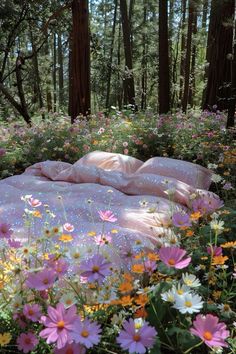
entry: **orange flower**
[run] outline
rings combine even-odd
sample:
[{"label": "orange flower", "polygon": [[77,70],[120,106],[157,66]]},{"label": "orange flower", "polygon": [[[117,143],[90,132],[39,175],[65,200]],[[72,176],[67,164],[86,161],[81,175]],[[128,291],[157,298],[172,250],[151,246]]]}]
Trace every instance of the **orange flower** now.
[{"label": "orange flower", "polygon": [[136,254],[134,258],[137,259],[143,258],[145,254],[144,252],[139,252],[141,253]]},{"label": "orange flower", "polygon": [[123,276],[123,277],[126,281],[131,282],[133,279],[132,275],[128,273],[124,273]]},{"label": "orange flower", "polygon": [[67,242],[71,242],[73,239],[73,237],[71,235],[67,234],[62,234],[59,238],[59,240],[65,243]]},{"label": "orange flower", "polygon": [[144,307],[139,308],[135,313],[134,316],[136,318],[141,318],[139,317],[144,318],[145,318],[149,315],[148,314]]},{"label": "orange flower", "polygon": [[223,244],[221,244],[221,247],[224,248],[232,248],[236,247],[236,241],[230,241],[232,242],[227,242]]},{"label": "orange flower", "polygon": [[221,293],[223,292],[214,290],[212,293],[212,298],[213,296],[214,300],[218,300],[221,296]]},{"label": "orange flower", "polygon": [[198,211],[199,212],[195,212],[190,215],[190,219],[194,221],[195,220],[197,220],[202,216],[200,212]]},{"label": "orange flower", "polygon": [[145,269],[143,264],[134,264],[132,267],[132,271],[135,273],[144,273],[144,271]]},{"label": "orange flower", "polygon": [[136,304],[142,306],[142,307],[146,305],[149,301],[148,296],[145,294],[141,294],[135,298],[135,300]]},{"label": "orange flower", "polygon": [[131,283],[127,282],[124,282],[120,284],[119,289],[119,290],[121,293],[125,293],[129,292],[133,290],[133,285]]},{"label": "orange flower", "polygon": [[130,295],[126,296],[121,297],[120,301],[119,299],[119,303],[123,306],[131,306],[133,303],[133,297],[132,299]]},{"label": "orange flower", "polygon": [[33,216],[38,218],[42,218],[42,213],[41,215],[40,211],[36,210],[33,212]]},{"label": "orange flower", "polygon": [[154,253],[149,252],[147,255],[147,258],[152,261],[158,261],[160,259],[158,255]]},{"label": "orange flower", "polygon": [[224,265],[224,264],[228,259],[228,257],[226,256],[215,256],[214,258],[213,256],[212,265]]},{"label": "orange flower", "polygon": [[191,230],[187,230],[186,235],[188,237],[190,237],[194,235],[194,232]]}]

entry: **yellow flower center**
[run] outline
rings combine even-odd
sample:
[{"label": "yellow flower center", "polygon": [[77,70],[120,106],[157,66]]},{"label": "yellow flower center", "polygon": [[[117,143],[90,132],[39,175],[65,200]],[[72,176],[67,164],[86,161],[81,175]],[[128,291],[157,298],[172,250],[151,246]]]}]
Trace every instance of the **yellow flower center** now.
[{"label": "yellow flower center", "polygon": [[139,334],[134,334],[133,339],[134,341],[139,342],[141,338]]},{"label": "yellow flower center", "polygon": [[31,309],[29,309],[28,313],[29,315],[33,315],[34,313],[35,312]]},{"label": "yellow flower center", "polygon": [[190,301],[186,301],[185,304],[186,307],[192,307],[192,302]]},{"label": "yellow flower center", "polygon": [[205,331],[203,335],[204,339],[209,340],[211,340],[213,337],[211,332],[209,331]]},{"label": "yellow flower center", "polygon": [[94,273],[98,272],[100,269],[100,267],[98,266],[93,266],[92,271]]},{"label": "yellow flower center", "polygon": [[172,258],[171,258],[168,260],[168,264],[171,265],[175,265],[176,263],[174,259]]},{"label": "yellow flower center", "polygon": [[83,330],[81,333],[81,335],[82,337],[87,338],[89,336],[89,332],[87,330]]},{"label": "yellow flower center", "polygon": [[69,305],[73,304],[72,303],[72,301],[73,300],[70,299],[66,300],[66,304]]},{"label": "yellow flower center", "polygon": [[65,323],[62,319],[61,321],[58,321],[57,324],[57,328],[61,330],[65,327]]},{"label": "yellow flower center", "polygon": [[180,295],[181,295],[185,292],[181,289],[180,289],[176,291],[178,292],[177,293]]}]

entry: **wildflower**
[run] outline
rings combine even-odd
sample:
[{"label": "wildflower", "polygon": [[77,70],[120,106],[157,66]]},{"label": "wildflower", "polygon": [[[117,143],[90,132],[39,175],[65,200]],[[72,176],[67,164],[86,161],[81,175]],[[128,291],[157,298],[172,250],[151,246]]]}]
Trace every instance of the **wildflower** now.
[{"label": "wildflower", "polygon": [[114,222],[118,220],[117,219],[112,212],[113,211],[108,210],[104,211],[99,210],[101,211],[98,211],[99,215],[101,219],[101,220],[110,222]]},{"label": "wildflower", "polygon": [[35,210],[32,215],[37,218],[42,218],[42,214],[39,212],[41,211]]},{"label": "wildflower", "polygon": [[10,333],[8,332],[4,332],[6,333],[0,333],[0,346],[4,346],[8,344],[9,344],[10,340],[11,342],[12,337]]},{"label": "wildflower", "polygon": [[132,267],[132,272],[136,273],[140,273],[140,274],[144,273],[145,269],[144,265],[142,264],[134,264]]},{"label": "wildflower", "polygon": [[135,299],[135,303],[138,305],[142,306],[142,307],[146,305],[149,301],[149,299],[147,295],[148,294],[139,294]]},{"label": "wildflower", "polygon": [[12,307],[14,310],[18,310],[21,306],[23,301],[22,297],[20,295],[16,295],[13,299],[12,303]]},{"label": "wildflower", "polygon": [[121,293],[125,293],[130,292],[133,290],[133,285],[129,282],[124,282],[120,284],[119,288],[118,288]]},{"label": "wildflower", "polygon": [[0,223],[0,238],[5,238],[9,239],[11,236],[13,232],[11,229],[11,225],[6,223]]},{"label": "wildflower", "polygon": [[64,294],[60,299],[59,302],[63,304],[66,309],[70,307],[75,304],[76,304],[77,301],[73,293],[68,293]]},{"label": "wildflower", "polygon": [[230,182],[226,182],[223,186],[223,189],[226,190],[230,190],[234,189],[231,183]]},{"label": "wildflower", "polygon": [[172,217],[172,221],[174,226],[178,227],[182,227],[191,226],[191,223],[190,218],[188,214],[184,214],[179,212],[175,213],[174,213]]},{"label": "wildflower", "polygon": [[231,308],[230,305],[226,304],[219,304],[217,307],[219,308],[221,313],[226,317],[230,317],[233,313],[234,315],[234,313]]},{"label": "wildflower", "polygon": [[186,255],[186,251],[177,247],[162,247],[159,252],[159,256],[161,261],[167,265],[167,267],[172,267],[177,269],[181,269],[187,267],[189,264],[191,260],[191,257],[188,257],[184,259],[182,258]]},{"label": "wildflower", "polygon": [[166,302],[174,303],[175,301],[175,294],[174,289],[171,289],[167,291],[162,293],[161,296],[162,300]]},{"label": "wildflower", "polygon": [[117,341],[120,345],[123,350],[128,350],[130,354],[133,353],[145,353],[147,349],[151,348],[154,344],[157,333],[154,327],[148,325],[148,323],[144,321],[140,328],[136,328],[135,323],[133,319],[128,319],[130,320],[123,323],[123,329],[118,336]]},{"label": "wildflower", "polygon": [[73,329],[72,336],[73,340],[77,343],[79,343],[85,346],[86,348],[90,348],[99,343],[101,330],[100,325],[96,323],[98,322],[93,322],[86,318],[85,318],[83,322],[79,316],[78,318],[75,322],[74,331]]},{"label": "wildflower", "polygon": [[48,269],[46,268],[41,271],[37,273],[29,273],[29,275],[26,281],[26,285],[30,288],[38,290],[44,290],[50,288],[54,283],[56,279],[56,274],[54,270]]},{"label": "wildflower", "polygon": [[33,333],[29,332],[27,333],[22,333],[18,336],[17,341],[18,346],[17,344],[18,349],[23,351],[24,353],[28,353],[30,352],[38,345],[39,341],[35,335]]},{"label": "wildflower", "polygon": [[211,177],[211,179],[214,183],[218,183],[222,181],[222,177],[221,176],[217,174],[213,174]]},{"label": "wildflower", "polygon": [[73,225],[69,223],[65,223],[63,226],[64,230],[68,232],[73,232],[74,230],[74,226]]},{"label": "wildflower", "polygon": [[71,242],[73,240],[73,236],[72,236],[68,234],[63,234],[57,239],[60,241],[65,242],[63,243]]},{"label": "wildflower", "polygon": [[4,156],[6,154],[6,150],[4,148],[0,148],[0,157]]},{"label": "wildflower", "polygon": [[225,221],[219,220],[212,220],[210,223],[210,225],[211,229],[215,231],[215,233],[219,235],[219,234],[223,232],[221,231],[224,231],[224,226],[223,228],[224,222]]},{"label": "wildflower", "polygon": [[47,328],[42,330],[39,334],[42,338],[46,339],[48,344],[52,343],[56,343],[57,349],[61,349],[67,344],[71,342],[72,340],[71,334],[74,329],[74,324],[78,317],[76,314],[76,306],[71,306],[67,311],[62,303],[58,303],[55,308],[48,306],[48,316],[42,316],[41,319],[42,324]]},{"label": "wildflower", "polygon": [[107,235],[99,234],[98,236],[97,234],[94,238],[94,240],[97,245],[101,245],[110,244],[112,240],[111,236],[108,233]]},{"label": "wildflower", "polygon": [[87,235],[92,237],[95,236],[96,236],[96,232],[95,231],[91,231],[87,233]]},{"label": "wildflower", "polygon": [[189,237],[193,236],[194,235],[194,231],[191,230],[187,230],[186,232],[186,236]]},{"label": "wildflower", "polygon": [[132,299],[130,295],[127,296],[124,296],[120,298],[119,302],[122,306],[126,307],[124,306],[131,306],[133,303],[133,297]]},{"label": "wildflower", "polygon": [[220,255],[221,256],[214,256],[211,264],[214,265],[224,265],[225,262],[229,259],[228,256],[224,256]]},{"label": "wildflower", "polygon": [[183,273],[185,274],[182,274],[182,279],[184,284],[191,288],[199,287],[201,284],[200,282],[195,275],[187,273]]},{"label": "wildflower", "polygon": [[81,276],[87,278],[87,282],[92,282],[96,281],[101,282],[105,279],[105,277],[110,275],[111,273],[110,266],[111,268],[111,263],[107,261],[104,257],[98,254],[96,254],[87,260],[85,260],[80,264]]},{"label": "wildflower", "polygon": [[183,296],[190,293],[190,289],[189,287],[185,285],[177,284],[177,287],[175,286],[172,287],[172,292],[173,292],[175,296]]},{"label": "wildflower", "polygon": [[214,256],[221,256],[222,254],[222,248],[220,247],[210,245],[212,246],[208,247],[207,248],[207,253]]},{"label": "wildflower", "polygon": [[227,242],[223,244],[221,244],[221,247],[224,248],[235,248],[236,246],[236,241],[230,241],[232,242]]},{"label": "wildflower", "polygon": [[70,343],[72,344],[68,344],[64,347],[60,349],[54,349],[54,354],[84,354],[86,353],[86,349],[79,343]]},{"label": "wildflower", "polygon": [[148,260],[144,262],[144,264],[145,272],[146,272],[150,275],[156,270],[157,266],[156,261],[152,261]]},{"label": "wildflower", "polygon": [[43,204],[37,199],[35,199],[31,197],[28,199],[28,202],[30,206],[35,208],[40,206]]},{"label": "wildflower", "polygon": [[212,347],[228,347],[228,345],[225,341],[225,339],[229,337],[229,332],[226,328],[226,327],[225,323],[221,322],[219,322],[219,318],[213,315],[209,314],[205,316],[199,314],[193,322],[193,327],[189,329],[191,333],[201,338],[207,346]]},{"label": "wildflower", "polygon": [[12,248],[13,248],[17,249],[22,247],[22,243],[19,241],[17,241],[13,239],[8,239],[7,241],[9,246]]},{"label": "wildflower", "polygon": [[37,322],[41,316],[42,315],[40,307],[38,304],[25,304],[23,308],[23,313],[25,317],[33,322]]},{"label": "wildflower", "polygon": [[202,307],[203,307],[203,303],[202,299],[199,295],[195,294],[187,293],[185,295],[181,296],[180,296],[176,294],[175,299],[175,303],[173,307],[180,311],[182,314],[189,313],[191,314],[195,312],[199,312]]}]

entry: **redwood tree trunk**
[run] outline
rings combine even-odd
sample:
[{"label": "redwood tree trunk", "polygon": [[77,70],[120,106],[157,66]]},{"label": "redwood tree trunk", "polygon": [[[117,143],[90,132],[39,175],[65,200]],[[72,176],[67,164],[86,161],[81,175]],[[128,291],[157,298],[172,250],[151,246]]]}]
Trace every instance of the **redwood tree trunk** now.
[{"label": "redwood tree trunk", "polygon": [[185,24],[186,18],[186,12],[187,4],[187,0],[182,0],[182,10],[181,29],[181,49],[180,68],[180,87],[179,98],[180,102],[182,101],[183,91],[184,78],[185,68],[185,58],[186,40],[185,30],[186,22]]},{"label": "redwood tree trunk", "polygon": [[168,31],[168,0],[159,0],[159,113],[161,114],[169,112],[170,108],[170,76],[169,71],[170,73],[169,62],[169,54]]},{"label": "redwood tree trunk", "polygon": [[226,98],[230,93],[228,92],[229,88],[228,84],[231,80],[231,65],[230,60],[227,59],[227,54],[232,53],[233,27],[231,26],[225,26],[234,15],[235,1],[233,0],[212,0],[211,5],[210,21],[209,25],[207,51],[206,58],[209,64],[206,75],[207,77],[207,85],[203,95],[203,103],[202,105],[203,109],[208,109],[217,104],[219,109],[226,109],[228,104]]},{"label": "redwood tree trunk", "polygon": [[69,113],[72,123],[73,123],[77,116],[80,115],[86,116],[90,114],[90,46],[89,23],[88,0],[73,0],[72,5],[72,17],[73,23],[71,37],[72,41],[71,52],[71,62],[70,74],[71,86],[69,102],[70,102]]},{"label": "redwood tree trunk", "polygon": [[129,72],[125,75],[124,82],[124,90],[127,98],[127,102],[136,108],[135,101],[135,92],[134,79],[132,71],[133,70],[132,57],[131,36],[130,24],[128,16],[127,5],[127,4],[126,0],[120,0],[120,7],[122,24],[123,34],[124,47],[125,57],[125,62],[126,70]]}]

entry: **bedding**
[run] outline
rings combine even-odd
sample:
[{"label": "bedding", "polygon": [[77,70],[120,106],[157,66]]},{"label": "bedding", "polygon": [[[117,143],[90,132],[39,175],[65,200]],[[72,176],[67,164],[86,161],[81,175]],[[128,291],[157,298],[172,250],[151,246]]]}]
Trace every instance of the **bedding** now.
[{"label": "bedding", "polygon": [[[167,173],[165,174],[165,163],[159,175],[156,170],[143,169],[149,164],[128,156],[101,152],[94,152],[85,156],[73,165],[58,161],[48,161],[37,163],[26,169],[23,174],[10,177],[0,181],[0,223],[6,223],[11,224],[14,239],[27,243],[28,233],[22,215],[26,213],[27,208],[42,212],[46,209],[50,209],[51,220],[50,228],[65,224],[73,225],[74,229],[72,233],[73,239],[69,247],[88,246],[95,247],[105,234],[108,240],[108,252],[118,259],[118,255],[127,253],[129,248],[135,244],[148,248],[162,244],[164,238],[170,235],[171,218],[174,212],[187,211],[191,204],[190,196],[198,194],[210,200],[218,201],[218,197],[211,192],[195,188],[195,180],[193,185],[186,183],[186,171],[177,175],[178,179],[170,176],[168,164],[169,160],[165,159],[167,166]],[[34,220],[34,228],[30,231],[35,238],[43,233],[48,226],[44,224],[45,220],[37,216]],[[182,161],[175,160],[175,164],[183,166]],[[26,198],[24,203],[22,199],[25,195],[32,196]],[[184,165],[186,169],[189,165]]]}]

